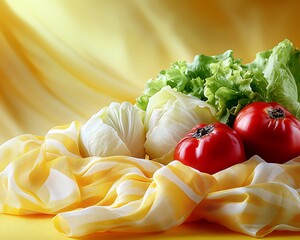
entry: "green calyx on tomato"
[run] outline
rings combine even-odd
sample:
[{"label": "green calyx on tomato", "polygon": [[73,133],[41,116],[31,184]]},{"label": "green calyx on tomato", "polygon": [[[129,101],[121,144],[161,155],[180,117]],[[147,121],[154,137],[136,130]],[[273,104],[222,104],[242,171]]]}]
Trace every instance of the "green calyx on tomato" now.
[{"label": "green calyx on tomato", "polygon": [[202,172],[213,174],[231,166],[245,161],[245,155],[242,141],[236,132],[231,128],[225,124],[221,123],[215,123],[213,124],[200,124],[193,128],[177,145],[174,152],[174,159],[179,161]]},{"label": "green calyx on tomato", "polygon": [[233,128],[240,136],[244,144],[246,155],[249,158],[256,154],[268,162],[279,163],[283,163],[299,155],[300,155],[300,124],[299,120],[283,107],[279,104],[274,102],[269,103],[265,102],[255,102],[250,104],[241,110],[234,121]]}]

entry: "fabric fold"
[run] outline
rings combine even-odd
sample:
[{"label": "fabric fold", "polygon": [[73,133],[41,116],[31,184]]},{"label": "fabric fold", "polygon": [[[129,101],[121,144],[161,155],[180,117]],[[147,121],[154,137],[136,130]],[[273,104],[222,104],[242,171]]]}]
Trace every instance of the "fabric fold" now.
[{"label": "fabric fold", "polygon": [[165,165],[152,160],[124,156],[96,157],[81,157],[79,142],[80,123],[74,121],[69,124],[52,128],[44,137],[26,134],[12,139],[0,146],[0,212],[17,215],[38,214],[48,214],[54,216],[53,221],[54,227],[63,234],[72,237],[84,236],[98,232],[112,231],[125,232],[152,232],[163,231],[177,226],[185,222],[203,219],[220,224],[234,231],[256,237],[262,237],[275,230],[300,231],[300,199],[299,195],[300,183],[300,156],[284,164],[267,163],[256,155],[243,163],[235,165],[213,175],[206,174],[184,165],[180,162],[175,160]]},{"label": "fabric fold", "polygon": [[[154,232],[166,230],[179,225],[184,222],[196,206],[200,202],[215,183],[213,177],[195,171],[183,165],[179,161],[175,161],[166,166],[163,166],[154,173],[152,178],[148,178],[144,176],[135,177],[135,173],[128,173],[126,178],[120,178],[113,186],[116,196],[111,205],[97,205],[78,210],[58,214],[53,220],[57,229],[69,236],[80,236],[96,232],[111,231],[138,232]],[[190,184],[191,182],[200,183],[202,184]],[[180,175],[186,177],[180,179]]]}]

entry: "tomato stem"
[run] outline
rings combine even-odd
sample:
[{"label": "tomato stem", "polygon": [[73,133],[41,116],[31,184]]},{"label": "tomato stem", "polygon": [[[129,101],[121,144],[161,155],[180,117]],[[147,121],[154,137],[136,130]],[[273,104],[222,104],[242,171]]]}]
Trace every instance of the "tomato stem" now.
[{"label": "tomato stem", "polygon": [[210,133],[214,130],[214,126],[212,125],[208,125],[202,128],[197,128],[197,129],[192,135],[192,137],[196,138],[200,138],[204,136],[209,134]]},{"label": "tomato stem", "polygon": [[285,114],[283,110],[284,109],[277,107],[279,108],[270,108],[267,110],[268,112],[269,117],[275,119],[281,118],[285,118],[286,115]]}]

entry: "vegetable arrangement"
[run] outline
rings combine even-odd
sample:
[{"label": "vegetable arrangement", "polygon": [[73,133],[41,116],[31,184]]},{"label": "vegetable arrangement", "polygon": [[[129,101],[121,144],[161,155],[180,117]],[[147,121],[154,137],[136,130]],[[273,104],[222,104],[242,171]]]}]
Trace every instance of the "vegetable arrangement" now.
[{"label": "vegetable arrangement", "polygon": [[268,162],[282,163],[300,155],[300,105],[299,101],[300,81],[300,51],[288,40],[284,40],[272,49],[257,54],[255,60],[248,64],[243,64],[240,59],[235,59],[231,50],[227,51],[223,54],[214,56],[197,55],[192,63],[181,61],[176,62],[167,69],[160,72],[156,78],[148,81],[142,95],[138,97],[135,106],[128,103],[119,105],[115,103],[96,114],[84,125],[81,131],[81,138],[82,148],[85,156],[110,156],[118,154],[138,157],[147,156],[152,160],[167,164],[175,159],[204,172],[212,174],[238,163],[242,162],[254,155],[258,155]]},{"label": "vegetable arrangement", "polygon": [[299,189],[300,153],[299,114],[297,110],[300,63],[299,51],[286,40],[271,50],[258,54],[254,63],[242,65],[241,61],[233,59],[231,52],[215,57],[199,56],[197,62],[190,64],[182,63],[160,75],[159,80],[155,79],[149,82],[144,93],[135,105],[129,102],[112,103],[95,114],[83,125],[77,121],[50,129],[44,137],[27,134],[11,139],[0,147],[1,164],[0,181],[1,186],[0,203],[0,212],[17,215],[40,214],[56,215],[52,221],[57,230],[68,236],[75,237],[110,231],[137,232],[160,232],[190,221],[206,220],[220,224],[232,230],[260,238],[275,230],[300,231],[300,208]]}]

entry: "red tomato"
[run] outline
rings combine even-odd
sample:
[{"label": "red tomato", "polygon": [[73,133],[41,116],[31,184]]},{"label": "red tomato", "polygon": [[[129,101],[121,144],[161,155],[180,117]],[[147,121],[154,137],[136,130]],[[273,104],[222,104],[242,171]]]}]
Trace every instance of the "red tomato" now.
[{"label": "red tomato", "polygon": [[235,131],[226,125],[221,123],[215,123],[213,124],[200,124],[193,128],[176,146],[174,154],[174,159],[177,160],[202,172],[213,174],[235,164],[243,162],[245,158],[244,148],[241,139]]},{"label": "red tomato", "polygon": [[283,163],[299,155],[300,155],[300,121],[278,103],[254,102],[242,109],[237,116],[234,123],[233,128],[241,137],[243,141],[247,157],[250,157],[254,155],[258,155],[268,162]]}]

